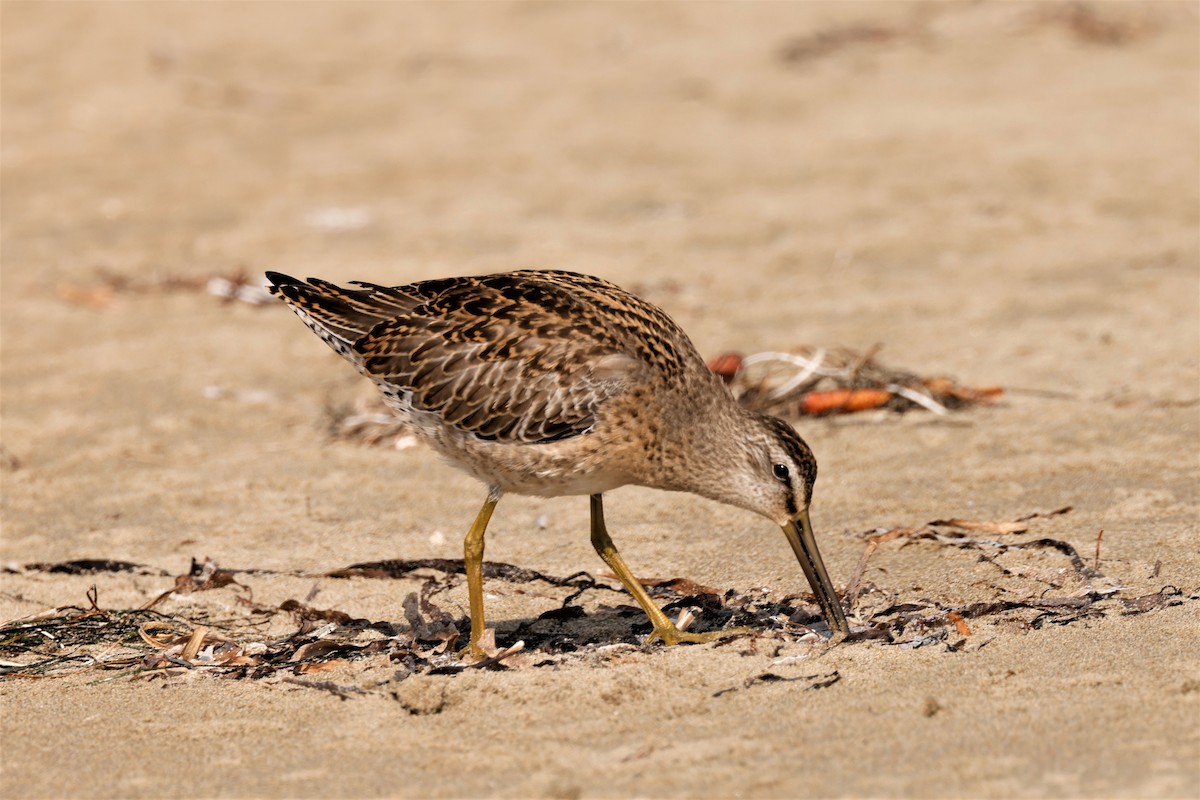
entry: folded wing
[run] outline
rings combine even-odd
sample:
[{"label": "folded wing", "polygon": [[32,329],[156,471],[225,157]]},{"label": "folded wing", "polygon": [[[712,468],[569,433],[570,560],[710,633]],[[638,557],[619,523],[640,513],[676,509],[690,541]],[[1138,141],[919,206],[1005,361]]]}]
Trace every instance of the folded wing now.
[{"label": "folded wing", "polygon": [[620,329],[598,325],[584,292],[574,292],[562,273],[547,281],[536,270],[479,277],[434,280],[393,288],[358,282],[353,290],[315,279],[303,282],[278,273],[268,273],[273,290],[331,347],[383,387],[404,390],[414,409],[438,414],[444,422],[484,438],[512,442],[546,442],[581,434],[590,428],[604,403],[627,390],[645,364],[624,346]]}]

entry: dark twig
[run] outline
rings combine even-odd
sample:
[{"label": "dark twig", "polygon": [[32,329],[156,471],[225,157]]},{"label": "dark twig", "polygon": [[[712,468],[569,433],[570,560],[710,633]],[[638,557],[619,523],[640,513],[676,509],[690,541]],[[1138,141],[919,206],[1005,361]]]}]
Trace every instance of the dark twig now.
[{"label": "dark twig", "polygon": [[308,681],[293,677],[283,677],[283,682],[307,688],[330,692],[342,700],[348,700],[353,695],[362,695],[366,694],[365,690],[352,686],[342,686],[329,681]]}]

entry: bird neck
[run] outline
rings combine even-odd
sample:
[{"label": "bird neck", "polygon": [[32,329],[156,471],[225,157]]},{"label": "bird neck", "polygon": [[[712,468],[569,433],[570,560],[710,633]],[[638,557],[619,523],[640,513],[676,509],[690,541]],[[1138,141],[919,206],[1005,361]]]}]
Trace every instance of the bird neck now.
[{"label": "bird neck", "polygon": [[689,411],[689,424],[674,426],[675,437],[662,442],[661,467],[648,485],[665,490],[690,492],[722,503],[745,507],[744,488],[738,478],[750,465],[744,448],[749,432],[753,430],[753,416],[739,406],[727,392],[702,393],[703,401],[691,400]]}]

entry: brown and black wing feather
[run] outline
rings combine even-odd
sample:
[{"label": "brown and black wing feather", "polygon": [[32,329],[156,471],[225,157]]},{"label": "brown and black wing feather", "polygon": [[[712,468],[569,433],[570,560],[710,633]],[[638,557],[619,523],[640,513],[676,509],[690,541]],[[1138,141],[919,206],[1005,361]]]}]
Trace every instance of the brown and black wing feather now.
[{"label": "brown and black wing feather", "polygon": [[646,343],[645,326],[668,334],[675,324],[661,311],[599,279],[569,273],[532,270],[478,277],[434,280],[393,288],[358,282],[355,290],[313,279],[305,282],[270,272],[271,291],[284,299],[317,334],[387,391],[391,388],[402,390],[413,409],[438,414],[442,422],[487,439],[516,442],[545,442],[580,434],[591,428],[603,403],[626,390],[644,369],[662,368],[664,354],[675,358],[673,350]]}]

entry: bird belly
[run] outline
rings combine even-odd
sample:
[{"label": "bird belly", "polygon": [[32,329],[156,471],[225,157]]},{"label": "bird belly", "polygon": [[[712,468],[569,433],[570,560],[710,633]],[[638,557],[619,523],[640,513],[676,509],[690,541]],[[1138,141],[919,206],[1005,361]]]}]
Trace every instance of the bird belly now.
[{"label": "bird belly", "polygon": [[540,472],[534,470],[516,474],[510,471],[504,473],[500,481],[501,488],[506,492],[547,497],[571,496],[600,494],[627,484],[628,480],[623,476],[601,472],[584,473]]},{"label": "bird belly", "polygon": [[597,444],[588,434],[552,442],[523,444],[485,440],[457,430],[451,431],[437,424],[421,425],[423,412],[412,412],[409,416],[420,436],[453,465],[484,483],[510,493],[548,497],[598,494],[631,483],[628,474],[597,455]]},{"label": "bird belly", "polygon": [[471,475],[487,485],[498,487],[506,493],[551,497],[599,494],[633,482],[627,471],[614,466],[615,459],[601,457],[603,443],[589,433],[545,443],[517,443],[488,440],[445,424],[438,414],[413,408],[411,391],[382,381],[375,381],[386,403],[398,417],[410,423],[418,437],[438,452],[453,466]]}]

